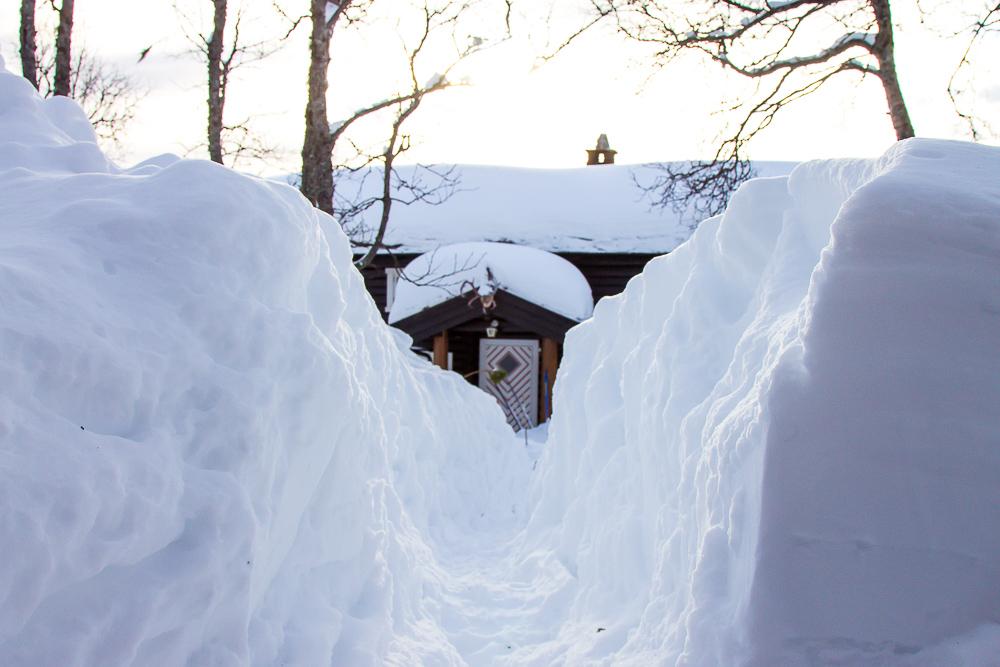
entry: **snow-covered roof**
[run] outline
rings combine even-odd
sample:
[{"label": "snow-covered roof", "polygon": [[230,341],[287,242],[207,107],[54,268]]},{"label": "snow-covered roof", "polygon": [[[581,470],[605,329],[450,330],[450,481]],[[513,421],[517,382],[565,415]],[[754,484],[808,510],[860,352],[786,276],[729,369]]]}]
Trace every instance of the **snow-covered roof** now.
[{"label": "snow-covered roof", "polygon": [[[653,208],[637,183],[650,183],[658,172],[652,165],[608,165],[561,169],[544,169],[459,165],[453,169],[461,182],[453,195],[442,204],[418,203],[394,206],[385,241],[395,252],[422,253],[447,244],[476,241],[492,241],[514,243],[552,252],[614,252],[659,254],[670,251],[689,237],[695,221],[669,209]],[[795,166],[791,163],[754,163],[759,175],[786,175]],[[357,188],[345,179],[337,183],[340,193],[349,199]],[[363,191],[368,195],[381,179],[368,178]],[[379,213],[377,205],[369,211],[368,226],[374,226]],[[401,167],[403,178],[412,178],[416,167]],[[433,178],[424,175],[423,182],[433,182]]]},{"label": "snow-covered roof", "polygon": [[416,257],[404,270],[405,278],[398,283],[389,316],[389,323],[395,323],[473,289],[481,295],[488,295],[503,290],[573,320],[582,321],[591,316],[593,309],[593,298],[589,284],[583,275],[573,264],[557,255],[533,248],[503,243],[471,242],[445,246]]}]

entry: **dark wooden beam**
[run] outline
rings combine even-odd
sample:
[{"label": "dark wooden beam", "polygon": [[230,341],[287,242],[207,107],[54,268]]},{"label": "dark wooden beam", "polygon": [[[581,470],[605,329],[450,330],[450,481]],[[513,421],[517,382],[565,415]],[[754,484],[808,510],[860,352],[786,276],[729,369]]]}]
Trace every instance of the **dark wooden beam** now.
[{"label": "dark wooden beam", "polygon": [[394,323],[392,325],[406,332],[416,341],[423,340],[435,335],[442,330],[451,329],[467,322],[483,317],[481,309],[469,307],[464,297],[455,297],[449,300]]},{"label": "dark wooden beam", "polygon": [[465,297],[455,297],[397,322],[392,325],[404,331],[416,341],[426,340],[442,331],[459,327],[475,321],[487,321],[496,318],[504,321],[511,331],[530,333],[543,337],[550,337],[561,343],[567,330],[578,322],[500,289],[495,296],[496,308],[484,315],[477,299],[471,307]]},{"label": "dark wooden beam", "polygon": [[558,353],[559,345],[557,341],[551,338],[546,337],[541,340],[541,354],[539,416],[539,423],[545,422],[551,417],[552,407],[553,391],[558,365]]}]

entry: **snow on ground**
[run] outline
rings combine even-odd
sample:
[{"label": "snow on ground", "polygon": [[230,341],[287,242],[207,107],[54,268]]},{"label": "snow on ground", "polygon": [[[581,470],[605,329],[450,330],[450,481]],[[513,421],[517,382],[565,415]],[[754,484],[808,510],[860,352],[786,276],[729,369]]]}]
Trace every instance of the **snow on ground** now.
[{"label": "snow on ground", "polygon": [[461,664],[461,660],[436,619],[435,602],[443,583],[432,550],[486,529],[495,537],[518,517],[504,471],[527,474],[529,464],[492,399],[407,352],[410,341],[384,325],[355,272],[344,235],[320,231],[325,221],[292,188],[242,176],[212,163],[164,157],[121,171],[101,156],[79,108],[64,99],[39,101],[29,83],[0,69],[0,554],[0,665],[304,665]]},{"label": "snow on ground", "polygon": [[599,302],[592,320],[571,331],[555,394],[554,416],[520,564],[537,561],[563,577],[536,618],[534,634],[511,654],[506,664],[829,665],[1000,665],[1000,286],[1000,149],[915,139],[898,145],[879,160],[806,163],[786,178],[761,179],[744,185],[723,217],[704,222],[687,245],[651,263],[621,296]]},{"label": "snow on ground", "polygon": [[409,354],[407,338],[383,325],[357,274],[344,235],[289,187],[240,175],[210,163],[161,156],[130,169],[117,169],[97,150],[80,109],[65,100],[41,101],[22,79],[0,71],[0,547],[0,664],[7,665],[618,665],[861,665],[987,667],[1000,664],[1000,253],[1000,149],[919,139],[899,144],[879,160],[817,162],[743,186],[724,216],[703,223],[690,241],[652,264],[618,297],[600,301],[592,318],[570,332],[556,389],[554,421],[523,446],[488,396]]},{"label": "snow on ground", "polygon": [[504,290],[576,321],[586,320],[593,313],[593,298],[589,283],[583,275],[573,264],[557,255],[533,248],[503,243],[478,242],[449,245],[418,256],[403,269],[407,279],[398,283],[388,322],[394,323],[470,290],[482,295],[494,294],[498,290]]}]

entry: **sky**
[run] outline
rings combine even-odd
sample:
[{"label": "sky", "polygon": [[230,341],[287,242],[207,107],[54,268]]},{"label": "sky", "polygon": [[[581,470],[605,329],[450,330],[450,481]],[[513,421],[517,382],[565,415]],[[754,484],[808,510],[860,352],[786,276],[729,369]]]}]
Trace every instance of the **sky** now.
[{"label": "sky", "polygon": [[[718,111],[747,84],[692,55],[658,68],[645,47],[624,40],[609,28],[592,31],[540,67],[538,57],[582,20],[577,0],[539,0],[515,18],[515,38],[484,51],[455,74],[470,83],[429,98],[406,127],[414,146],[401,161],[508,165],[530,167],[580,166],[600,133],[607,133],[620,162],[631,163],[707,157],[728,119]],[[130,75],[142,90],[141,102],[116,156],[125,164],[165,152],[204,157],[205,96],[203,67],[183,37],[182,23],[195,30],[207,27],[210,3],[203,0],[177,0],[183,20],[170,0],[78,0],[74,46],[81,45]],[[846,77],[790,108],[751,146],[751,157],[763,160],[797,160],[834,157],[868,157],[880,154],[895,140],[878,81]],[[903,88],[918,135],[960,139],[968,137],[944,91],[966,41],[948,34],[961,29],[985,4],[979,0],[940,0],[930,7],[930,20],[921,21],[913,3],[895,2],[897,61]],[[237,165],[261,173],[298,171],[308,60],[306,31],[300,28],[274,56],[239,69],[231,85],[226,117],[230,123],[246,120],[277,152],[266,163]],[[408,0],[381,0],[388,13],[376,17],[370,28],[340,37],[331,59],[330,120],[390,95],[400,72],[400,40]],[[974,111],[986,117],[1000,118],[1000,39],[992,35],[978,51],[969,100]],[[252,39],[274,37],[287,27],[264,0],[244,0],[248,13],[242,30]],[[12,70],[16,67],[18,0],[0,0],[0,50]],[[357,141],[372,146],[384,141],[384,122],[376,119],[358,128]],[[420,75],[430,78],[440,64],[433,49]],[[308,4],[303,0],[285,0],[288,8]],[[139,52],[152,45],[149,55],[138,64]],[[483,34],[490,34],[489,18],[483,17]]]}]

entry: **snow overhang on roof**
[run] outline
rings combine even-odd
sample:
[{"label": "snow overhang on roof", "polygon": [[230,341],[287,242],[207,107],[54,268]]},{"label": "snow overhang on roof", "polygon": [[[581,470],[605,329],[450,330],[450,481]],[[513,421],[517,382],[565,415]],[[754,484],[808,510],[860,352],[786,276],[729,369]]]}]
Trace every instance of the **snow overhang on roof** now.
[{"label": "snow overhang on roof", "polygon": [[419,256],[406,267],[396,289],[395,296],[388,318],[390,323],[395,323],[461,295],[488,297],[500,291],[505,291],[552,312],[578,322],[589,318],[593,311],[593,298],[589,283],[580,271],[568,261],[554,254],[533,248],[504,243],[478,242],[453,244]]},{"label": "snow overhang on roof", "polygon": [[[460,165],[435,169],[446,170],[459,181],[451,197],[438,204],[423,202],[394,205],[384,241],[393,253],[415,254],[453,243],[484,241],[511,243],[553,252],[662,254],[673,250],[689,236],[697,220],[667,208],[653,207],[638,184],[650,184],[661,173],[657,165],[609,165],[562,169],[537,169],[487,166]],[[382,182],[375,172],[367,175],[349,174],[338,180],[338,197],[352,202],[379,194],[374,189]],[[413,166],[398,167],[401,181],[431,186],[436,181],[434,174]],[[754,163],[758,175],[786,175],[795,166],[789,163]],[[376,228],[380,211],[376,205],[365,214],[364,224],[368,229]],[[407,199],[406,192],[399,192],[400,199]]]}]

